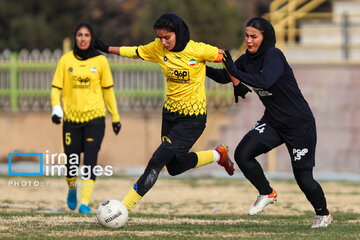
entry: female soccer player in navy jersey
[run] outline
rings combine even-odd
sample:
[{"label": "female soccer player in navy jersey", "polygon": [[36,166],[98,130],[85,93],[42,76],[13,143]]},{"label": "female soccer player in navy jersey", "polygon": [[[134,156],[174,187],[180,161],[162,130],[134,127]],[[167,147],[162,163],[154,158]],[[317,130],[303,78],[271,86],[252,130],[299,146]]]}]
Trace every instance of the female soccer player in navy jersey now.
[{"label": "female soccer player in navy jersey", "polygon": [[265,107],[264,115],[248,133],[242,139],[235,150],[235,160],[245,176],[255,187],[259,191],[259,195],[255,203],[249,210],[248,214],[253,215],[262,211],[267,204],[272,203],[277,199],[277,194],[268,182],[260,165],[255,158],[261,154],[265,153],[278,146],[285,143],[291,158],[294,176],[299,186],[315,209],[316,214],[312,228],[326,227],[333,219],[327,208],[326,200],[322,189],[318,182],[313,179],[313,168],[315,164],[316,130],[315,119],[309,106],[299,88],[292,70],[283,54],[275,45],[276,41],[275,32],[271,23],[262,18],[256,17],[248,21],[246,25],[245,38],[247,46],[246,53],[241,56],[233,63],[229,52],[225,51],[223,61],[226,69],[214,69],[207,66],[207,76],[221,83],[233,82],[234,88],[235,102],[239,96],[243,96],[248,91],[240,82],[247,84],[256,92]]}]

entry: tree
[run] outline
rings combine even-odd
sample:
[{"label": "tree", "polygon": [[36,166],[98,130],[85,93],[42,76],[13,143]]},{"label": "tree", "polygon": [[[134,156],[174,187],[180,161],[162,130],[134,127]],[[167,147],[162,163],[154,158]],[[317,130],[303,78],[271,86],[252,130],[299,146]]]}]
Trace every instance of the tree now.
[{"label": "tree", "polygon": [[86,6],[86,0],[79,0],[75,1],[71,0],[52,1],[44,0],[14,0],[10,1],[4,0],[0,0],[0,50],[7,48],[18,51],[23,48],[33,49],[34,48],[42,49],[47,48],[52,49],[61,48],[63,39],[66,37],[72,36],[72,28],[77,19],[79,19],[82,13],[83,6]]},{"label": "tree", "polygon": [[138,16],[138,12],[142,7],[144,5],[142,0],[109,0],[105,1],[99,0],[93,0],[88,3],[87,8],[82,17],[82,19],[86,20],[93,26],[95,34],[104,41],[110,44],[121,45],[129,45],[133,44],[137,42],[137,31],[134,27],[136,20]]},{"label": "tree", "polygon": [[159,0],[151,0],[146,2],[145,6],[139,15],[136,25],[136,29],[138,29],[139,39],[138,38],[139,43],[145,43],[154,39],[156,35],[154,30],[153,25],[157,18],[164,13],[169,12],[179,15],[187,24],[190,30],[191,39],[204,42],[215,45],[221,48],[235,48],[239,46],[243,40],[243,21],[241,6],[238,2],[234,1],[202,0],[193,1],[191,0],[169,0],[165,1]]},{"label": "tree", "polygon": [[93,26],[94,34],[107,43],[119,45],[136,45],[150,42],[156,37],[153,25],[156,19],[165,12],[174,12],[184,19],[190,29],[191,38],[196,41],[202,41],[223,48],[237,48],[243,40],[243,30],[244,26],[243,11],[241,4],[242,0],[169,0],[165,1],[161,0],[53,0],[0,0],[0,51],[6,48],[17,51],[24,48],[31,49],[37,48],[41,50],[47,48],[53,50],[62,47],[63,38],[69,37],[73,42],[73,32],[76,25],[82,21],[88,22]]}]

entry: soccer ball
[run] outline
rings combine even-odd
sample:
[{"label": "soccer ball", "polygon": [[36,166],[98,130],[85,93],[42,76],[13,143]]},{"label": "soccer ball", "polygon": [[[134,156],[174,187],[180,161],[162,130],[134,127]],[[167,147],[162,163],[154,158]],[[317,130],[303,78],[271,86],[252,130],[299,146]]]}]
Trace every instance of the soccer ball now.
[{"label": "soccer ball", "polygon": [[100,225],[107,228],[113,228],[113,229],[122,227],[123,226],[127,223],[128,219],[128,211],[126,207],[121,201],[115,199],[111,199],[103,202],[102,202],[98,208],[97,213],[97,219]]}]

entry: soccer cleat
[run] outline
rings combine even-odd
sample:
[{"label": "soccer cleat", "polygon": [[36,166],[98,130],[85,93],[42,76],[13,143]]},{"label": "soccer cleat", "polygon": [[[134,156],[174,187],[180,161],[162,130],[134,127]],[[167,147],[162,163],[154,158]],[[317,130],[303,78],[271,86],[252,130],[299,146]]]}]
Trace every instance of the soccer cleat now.
[{"label": "soccer cleat", "polygon": [[90,208],[87,204],[81,203],[79,208],[79,212],[85,214],[89,214],[91,213],[91,209]]},{"label": "soccer cleat", "polygon": [[256,201],[255,202],[250,208],[248,212],[249,215],[254,215],[261,212],[268,204],[270,204],[274,203],[277,199],[277,194],[274,189],[272,189],[272,193],[268,195],[260,195],[258,196]]},{"label": "soccer cleat", "polygon": [[75,210],[77,206],[77,188],[73,189],[69,188],[68,194],[67,197],[67,203],[70,210]]},{"label": "soccer cleat", "polygon": [[219,165],[224,167],[226,171],[230,176],[234,174],[234,164],[231,160],[228,155],[228,147],[223,144],[221,145],[219,145],[215,150],[219,153],[220,157],[220,159],[218,162]]},{"label": "soccer cleat", "polygon": [[315,217],[312,225],[311,228],[325,228],[332,222],[333,218],[333,217],[329,211],[329,215],[316,215]]}]

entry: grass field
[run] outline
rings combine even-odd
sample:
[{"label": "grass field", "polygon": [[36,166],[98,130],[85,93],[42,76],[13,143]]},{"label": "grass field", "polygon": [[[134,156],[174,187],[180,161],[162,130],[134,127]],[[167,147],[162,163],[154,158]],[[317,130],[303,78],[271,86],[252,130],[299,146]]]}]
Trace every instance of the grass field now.
[{"label": "grass field", "polygon": [[[271,181],[272,186],[277,190],[279,197],[276,203],[267,207],[262,214],[254,216],[247,216],[247,211],[251,204],[255,201],[257,193],[247,181],[236,179],[198,179],[160,178],[154,187],[135,208],[129,215],[129,221],[123,228],[115,230],[104,229],[97,222],[95,213],[97,207],[103,200],[113,198],[121,199],[137,178],[102,178],[97,180],[91,204],[94,213],[90,215],[83,215],[68,210],[66,204],[66,187],[62,178],[15,178],[1,177],[0,182],[0,239],[152,239],[348,239],[360,239],[360,184],[345,182],[321,182],[327,198],[328,206],[334,217],[333,223],[327,229],[310,229],[314,214],[309,203],[293,181]],[[40,186],[21,186],[22,181],[40,182]],[[19,181],[19,186],[13,185],[15,181]]]}]

